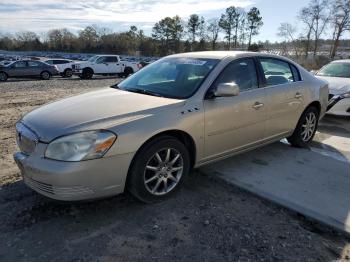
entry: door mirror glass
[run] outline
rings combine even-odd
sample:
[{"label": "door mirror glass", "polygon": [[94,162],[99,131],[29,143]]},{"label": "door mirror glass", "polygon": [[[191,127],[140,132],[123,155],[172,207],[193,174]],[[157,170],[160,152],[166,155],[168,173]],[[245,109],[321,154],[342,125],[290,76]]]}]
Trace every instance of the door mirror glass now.
[{"label": "door mirror glass", "polygon": [[215,97],[225,97],[238,96],[240,91],[239,87],[236,83],[232,82],[233,83],[221,83],[219,84],[214,92]]}]

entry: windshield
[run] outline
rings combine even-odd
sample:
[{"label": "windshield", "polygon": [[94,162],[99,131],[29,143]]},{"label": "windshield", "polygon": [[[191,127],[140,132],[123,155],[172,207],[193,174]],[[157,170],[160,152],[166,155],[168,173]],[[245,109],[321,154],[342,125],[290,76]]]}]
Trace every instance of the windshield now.
[{"label": "windshield", "polygon": [[94,61],[99,57],[97,56],[92,56],[92,57],[88,59],[88,61],[92,62],[96,62]]},{"label": "windshield", "polygon": [[331,63],[323,67],[323,68],[316,74],[320,76],[339,77],[350,78],[350,63],[343,63],[338,62],[334,63]]},{"label": "windshield", "polygon": [[183,58],[164,58],[146,67],[128,78],[119,84],[118,87],[123,90],[134,92],[141,92],[145,94],[151,94],[165,97],[182,99],[187,98],[193,95],[207,76],[215,66],[219,60],[213,59]]}]

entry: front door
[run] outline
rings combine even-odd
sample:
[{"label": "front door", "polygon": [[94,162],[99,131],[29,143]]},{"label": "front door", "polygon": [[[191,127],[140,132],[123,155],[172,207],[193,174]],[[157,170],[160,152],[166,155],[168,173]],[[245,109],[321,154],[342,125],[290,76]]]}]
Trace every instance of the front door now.
[{"label": "front door", "polygon": [[205,118],[205,157],[204,161],[230,153],[235,151],[239,151],[259,143],[264,138],[265,120],[266,116],[265,105],[265,90],[259,87],[256,64],[253,58],[246,58],[233,61],[225,68],[214,83],[211,89],[215,89],[218,84],[223,83],[236,83],[240,89],[240,94],[232,97],[217,97],[204,100]]},{"label": "front door", "polygon": [[17,61],[12,66],[11,65],[12,69],[10,72],[10,76],[19,77],[30,76],[30,70],[26,61]]}]

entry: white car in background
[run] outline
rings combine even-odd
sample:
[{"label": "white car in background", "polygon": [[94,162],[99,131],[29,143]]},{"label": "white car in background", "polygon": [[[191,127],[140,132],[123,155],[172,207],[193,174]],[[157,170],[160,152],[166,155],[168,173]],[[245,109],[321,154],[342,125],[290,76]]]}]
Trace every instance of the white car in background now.
[{"label": "white car in background", "polygon": [[73,73],[77,75],[83,79],[91,79],[95,75],[117,75],[120,77],[125,77],[132,74],[136,72],[143,67],[141,64],[137,62],[126,61],[122,61],[118,55],[97,55],[92,57],[87,61],[80,62],[72,64]]},{"label": "white car in background", "polygon": [[320,79],[325,80],[329,83],[329,104],[327,114],[337,115],[342,116],[350,116],[350,59],[348,60],[340,60],[334,61],[322,67],[319,71],[315,73],[316,77]]},{"label": "white car in background", "polygon": [[64,77],[72,77],[73,73],[72,66],[76,61],[71,60],[67,59],[48,59],[50,60],[45,60],[44,62],[51,65],[55,65],[59,71],[61,76]]}]

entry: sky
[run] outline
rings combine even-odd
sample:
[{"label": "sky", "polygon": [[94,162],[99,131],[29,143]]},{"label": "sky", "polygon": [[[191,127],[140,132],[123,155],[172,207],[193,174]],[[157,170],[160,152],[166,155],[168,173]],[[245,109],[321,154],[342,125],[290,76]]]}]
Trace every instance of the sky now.
[{"label": "sky", "polygon": [[254,40],[259,40],[263,41],[268,40],[274,42],[280,40],[276,34],[280,23],[285,22],[289,22],[297,26],[302,30],[302,25],[298,23],[297,16],[300,9],[306,5],[307,0],[234,0],[230,1],[224,0],[114,0],[93,1],[89,0],[0,0],[0,33],[14,33],[20,31],[33,31],[39,34],[48,30],[56,28],[67,28],[76,32],[91,24],[108,27],[117,32],[128,30],[131,25],[136,25],[139,29],[143,29],[146,34],[150,34],[154,23],[167,16],[173,16],[178,15],[185,20],[193,13],[203,15],[206,19],[217,18],[230,6],[242,7],[248,9],[254,6],[260,9],[264,24],[259,35]]}]

